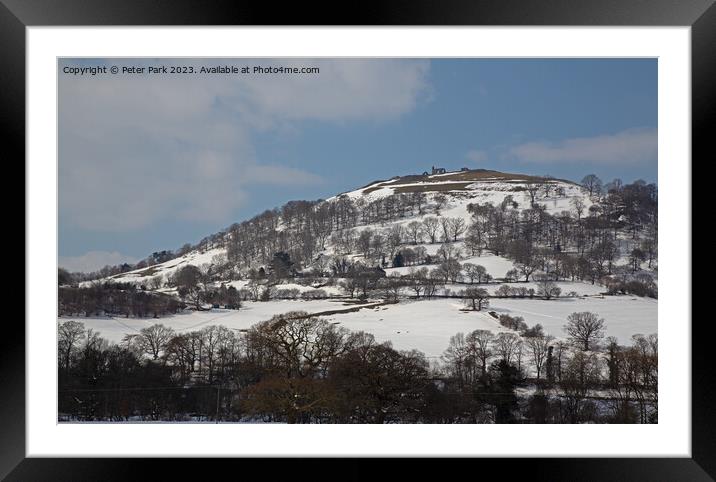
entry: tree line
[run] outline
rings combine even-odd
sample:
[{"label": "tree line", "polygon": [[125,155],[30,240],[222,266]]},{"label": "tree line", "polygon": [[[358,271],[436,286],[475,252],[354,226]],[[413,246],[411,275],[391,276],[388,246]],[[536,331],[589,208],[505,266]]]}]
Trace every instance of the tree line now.
[{"label": "tree line", "polygon": [[96,282],[87,287],[60,286],[58,290],[58,312],[60,316],[75,316],[112,315],[143,318],[148,317],[157,318],[178,312],[184,309],[186,304],[171,295],[143,290],[131,283]]},{"label": "tree line", "polygon": [[656,423],[658,419],[658,344],[656,335],[635,335],[628,346],[619,345],[615,338],[605,338],[605,321],[592,312],[570,314],[564,327],[565,338],[560,341],[544,333],[539,325],[529,328],[518,318],[502,317],[500,323],[511,331],[497,333],[481,330],[453,335],[442,357],[433,361],[417,350],[399,351],[388,342],[380,343],[369,333],[353,332],[304,312],[289,312],[240,331],[213,325],[196,331],[178,332],[158,323],[126,336],[120,344],[111,344],[78,321],[67,321],[59,324],[58,351],[59,411],[61,420],[204,420],[306,423]]}]

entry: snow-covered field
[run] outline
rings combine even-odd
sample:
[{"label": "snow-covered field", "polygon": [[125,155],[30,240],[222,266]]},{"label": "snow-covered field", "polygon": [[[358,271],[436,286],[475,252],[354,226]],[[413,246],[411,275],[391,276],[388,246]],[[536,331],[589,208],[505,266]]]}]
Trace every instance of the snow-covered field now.
[{"label": "snow-covered field", "polygon": [[403,303],[332,316],[328,318],[352,330],[362,330],[374,334],[379,341],[391,341],[396,349],[408,350],[415,348],[430,356],[440,356],[447,347],[450,337],[458,332],[466,333],[478,329],[487,329],[494,332],[507,331],[486,311],[495,311],[499,314],[505,313],[515,316],[522,316],[530,327],[540,323],[547,333],[559,338],[565,336],[562,328],[569,314],[576,311],[594,311],[605,319],[607,336],[616,336],[621,343],[628,343],[631,336],[638,333],[647,334],[657,332],[657,301],[648,299],[623,296],[617,297],[564,299],[556,300],[506,300],[492,299],[490,308],[481,312],[462,311],[463,306],[457,299],[436,299]]},{"label": "snow-covered field", "polygon": [[[477,329],[486,329],[494,332],[507,331],[486,311],[494,311],[523,317],[529,326],[540,323],[547,333],[559,338],[564,337],[563,326],[569,313],[588,310],[597,313],[605,319],[607,336],[616,336],[620,343],[627,344],[631,336],[638,333],[647,334],[657,332],[657,300],[627,296],[599,297],[547,300],[511,299],[492,299],[488,310],[480,312],[462,311],[463,306],[458,299],[439,299],[402,302],[398,304],[365,308],[358,311],[328,315],[326,319],[354,331],[362,330],[373,334],[379,342],[391,341],[396,349],[405,350],[418,349],[430,357],[439,357],[447,347],[451,336],[459,332],[467,333]],[[242,330],[277,314],[298,310],[316,313],[359,306],[334,300],[248,302],[239,310],[214,310],[181,314],[159,319],[111,318],[61,318],[60,322],[70,319],[81,321],[110,341],[120,342],[124,335],[134,333],[155,323],[161,323],[179,332],[186,332],[212,325],[223,325],[231,329]]]},{"label": "snow-covered field", "polygon": [[245,302],[240,310],[213,309],[208,311],[187,311],[183,313],[160,318],[90,317],[60,317],[60,322],[71,320],[83,322],[86,328],[91,328],[99,333],[103,337],[114,342],[120,342],[125,334],[136,333],[143,328],[159,323],[171,328],[180,333],[198,330],[211,325],[222,325],[228,328],[238,330],[247,329],[256,323],[270,319],[273,315],[294,311],[306,311],[310,313],[318,313],[332,310],[352,308],[360,305],[334,300],[280,300],[268,302]]},{"label": "snow-covered field", "polygon": [[507,272],[514,268],[512,261],[504,257],[486,253],[481,256],[470,257],[460,260],[461,263],[472,263],[472,264],[484,266],[488,274],[489,274],[494,278],[503,278]]},{"label": "snow-covered field", "polygon": [[465,306],[456,299],[434,299],[399,303],[395,305],[386,305],[371,309],[365,309],[355,312],[329,316],[328,319],[354,331],[365,331],[373,334],[379,342],[390,341],[395,349],[404,350],[417,349],[429,357],[439,357],[447,347],[451,336],[459,332],[467,333],[479,329],[489,330],[494,332],[509,331],[500,325],[497,320],[485,312],[475,312],[461,311]]},{"label": "snow-covered field", "polygon": [[565,298],[549,300],[534,300],[492,299],[489,310],[495,311],[499,314],[506,313],[512,316],[522,316],[528,325],[542,324],[545,332],[559,338],[564,337],[563,327],[569,314],[576,312],[592,312],[596,313],[605,320],[606,336],[615,336],[621,344],[628,344],[632,334],[648,334],[657,332],[657,300],[653,299],[630,296],[605,296],[603,297],[573,298]]}]

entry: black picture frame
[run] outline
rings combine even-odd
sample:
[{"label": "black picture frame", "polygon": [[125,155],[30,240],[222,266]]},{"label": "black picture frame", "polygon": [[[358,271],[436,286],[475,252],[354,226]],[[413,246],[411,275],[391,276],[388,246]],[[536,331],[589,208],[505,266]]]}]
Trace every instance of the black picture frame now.
[{"label": "black picture frame", "polygon": [[[377,3],[352,3],[344,5],[341,12],[321,3],[288,3],[279,8],[272,3],[253,1],[147,0],[0,0],[0,132],[7,134],[3,143],[6,163],[25,158],[25,29],[30,26],[243,25],[434,25],[683,26],[691,26],[692,108],[692,159],[707,160],[716,111],[716,8],[713,0],[452,0],[437,2],[429,0],[396,0]],[[710,480],[716,479],[715,388],[711,364],[703,362],[711,351],[708,318],[692,323],[692,458],[618,458],[518,459],[507,461],[500,459],[463,460],[449,470],[479,468],[480,473],[486,474],[508,463],[511,477],[523,471],[532,480]],[[21,324],[7,322],[0,340],[0,475],[8,480],[109,480],[152,476],[133,459],[93,459],[25,458],[25,332]],[[211,462],[213,470],[227,469],[223,465],[238,464],[247,472],[249,465],[271,467],[271,473],[282,467],[298,476],[310,474],[312,480],[337,480],[334,474],[342,473],[341,479],[364,479],[374,475],[369,461],[354,459],[341,460],[289,459],[282,463],[224,459]],[[190,467],[207,460],[142,459],[141,463],[161,470],[165,480],[172,472],[187,475]],[[401,468],[402,479],[427,474],[429,461],[412,459]],[[25,251],[25,260],[33,254]]]}]

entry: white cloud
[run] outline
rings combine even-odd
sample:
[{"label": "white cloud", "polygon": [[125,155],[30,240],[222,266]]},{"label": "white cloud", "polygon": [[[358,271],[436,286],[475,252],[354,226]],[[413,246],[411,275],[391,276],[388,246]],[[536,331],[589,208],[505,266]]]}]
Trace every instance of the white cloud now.
[{"label": "white cloud", "polygon": [[567,139],[556,143],[542,142],[530,142],[515,146],[508,150],[508,155],[521,161],[533,163],[548,163],[577,162],[611,164],[636,164],[656,160],[657,156],[657,129],[630,129],[611,135]]},{"label": "white cloud", "polygon": [[80,256],[68,257],[59,256],[59,266],[71,272],[90,272],[98,270],[108,265],[116,265],[124,263],[134,264],[139,260],[115,251],[111,252],[103,251],[90,251]]},{"label": "white cloud", "polygon": [[269,165],[254,165],[248,167],[246,171],[246,178],[252,183],[258,185],[264,184],[283,185],[291,185],[296,183],[305,184],[320,184],[324,180],[319,176],[296,169],[288,167]]},{"label": "white cloud", "polygon": [[388,119],[400,116],[414,109],[420,96],[428,91],[426,75],[430,64],[425,61],[379,60],[356,59],[350,60],[294,60],[270,62],[284,66],[298,67],[310,65],[320,67],[320,74],[290,75],[254,75],[240,79],[241,90],[237,91],[235,97],[247,112],[255,114],[257,118],[264,121],[281,120],[300,120],[307,119],[329,121],[341,121],[363,119]]},{"label": "white cloud", "polygon": [[482,163],[488,161],[488,156],[486,151],[480,150],[470,150],[466,155],[467,159],[476,163]]},{"label": "white cloud", "polygon": [[[319,175],[283,165],[293,159],[275,159],[268,165],[256,156],[253,138],[257,132],[300,131],[301,120],[337,123],[356,121],[386,121],[409,113],[429,90],[427,79],[429,63],[421,60],[308,60],[264,61],[249,59],[238,64],[319,66],[320,74],[253,74],[100,76],[88,77],[60,75],[59,200],[61,217],[73,226],[96,231],[125,231],[138,229],[163,220],[205,220],[213,222],[230,222],[232,214],[247,198],[253,185],[284,186],[314,184],[322,180]],[[194,66],[227,62],[213,61],[195,61]],[[165,63],[188,63],[181,59]]]}]

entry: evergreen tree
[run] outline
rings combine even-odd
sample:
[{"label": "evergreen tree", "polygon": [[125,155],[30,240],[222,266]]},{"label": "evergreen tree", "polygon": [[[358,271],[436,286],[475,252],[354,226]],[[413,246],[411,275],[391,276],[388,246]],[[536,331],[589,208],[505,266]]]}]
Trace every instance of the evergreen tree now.
[{"label": "evergreen tree", "polygon": [[491,378],[492,382],[489,391],[491,401],[495,408],[495,423],[514,423],[516,420],[515,413],[518,409],[517,398],[515,394],[515,388],[519,385],[521,378],[519,371],[516,367],[505,360],[501,359],[493,363],[490,368]]}]

